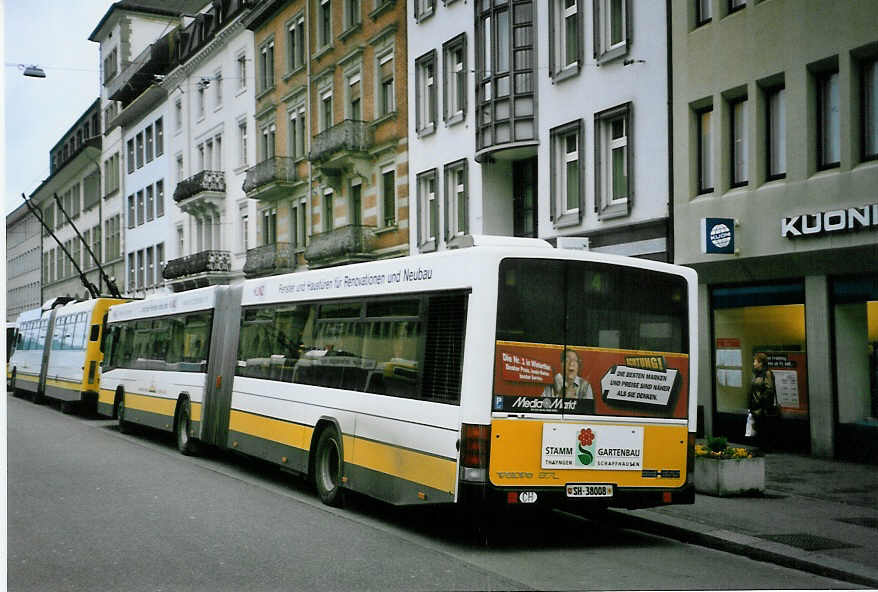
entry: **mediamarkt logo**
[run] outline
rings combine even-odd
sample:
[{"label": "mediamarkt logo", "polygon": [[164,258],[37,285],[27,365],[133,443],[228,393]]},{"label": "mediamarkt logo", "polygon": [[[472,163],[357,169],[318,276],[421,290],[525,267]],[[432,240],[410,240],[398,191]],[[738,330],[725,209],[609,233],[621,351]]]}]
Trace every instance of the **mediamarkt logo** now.
[{"label": "mediamarkt logo", "polygon": [[576,400],[565,400],[561,398],[549,398],[545,399],[533,398],[528,398],[520,395],[512,404],[512,408],[542,409],[540,410],[570,410],[575,409]]}]

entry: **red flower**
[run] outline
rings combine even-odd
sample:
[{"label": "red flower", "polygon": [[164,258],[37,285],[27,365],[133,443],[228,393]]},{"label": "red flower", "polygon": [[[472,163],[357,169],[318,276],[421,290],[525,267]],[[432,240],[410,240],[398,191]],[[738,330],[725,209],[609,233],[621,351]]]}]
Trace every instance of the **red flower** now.
[{"label": "red flower", "polygon": [[593,442],[595,435],[589,427],[588,429],[582,429],[579,434],[578,438],[582,446],[590,446]]}]

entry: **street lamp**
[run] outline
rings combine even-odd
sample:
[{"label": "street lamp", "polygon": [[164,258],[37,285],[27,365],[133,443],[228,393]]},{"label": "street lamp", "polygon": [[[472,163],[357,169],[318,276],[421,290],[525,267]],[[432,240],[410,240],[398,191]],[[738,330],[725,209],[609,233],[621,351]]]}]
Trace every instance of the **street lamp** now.
[{"label": "street lamp", "polygon": [[18,64],[19,68],[23,70],[23,75],[26,77],[43,78],[47,77],[45,73],[39,66],[35,65],[26,66],[23,64]]}]

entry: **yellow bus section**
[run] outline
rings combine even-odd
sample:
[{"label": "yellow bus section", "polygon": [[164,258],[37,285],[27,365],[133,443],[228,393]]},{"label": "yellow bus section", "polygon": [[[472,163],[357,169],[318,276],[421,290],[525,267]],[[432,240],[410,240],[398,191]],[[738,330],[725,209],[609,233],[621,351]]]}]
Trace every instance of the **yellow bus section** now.
[{"label": "yellow bus section", "polygon": [[[99,298],[96,303],[89,320],[84,363],[80,388],[84,391],[98,391],[100,400],[99,381],[103,353],[100,348],[102,339],[100,338],[94,341],[90,339],[92,325],[100,325],[103,332],[103,319],[111,305],[129,302],[125,299],[119,299]],[[94,370],[90,369],[94,362]],[[111,398],[110,404],[114,403]]]},{"label": "yellow bus section", "polygon": [[231,410],[229,418],[229,430],[304,450],[307,450],[313,431],[312,427],[236,410]]},{"label": "yellow bus section", "polygon": [[453,494],[456,483],[457,471],[456,460],[439,457],[413,450],[361,438],[357,438],[354,445],[353,464],[378,472]]},{"label": "yellow bus section", "polygon": [[[568,483],[611,483],[621,487],[641,487],[674,488],[683,486],[686,482],[688,427],[684,425],[663,425],[628,423],[608,424],[597,424],[586,422],[564,422],[548,420],[495,419],[492,423],[489,471],[491,483],[497,486],[561,487]],[[642,467],[635,470],[615,470],[571,469],[543,467],[543,425],[563,423],[578,427],[616,425],[622,428],[637,428],[643,430]],[[660,471],[662,476],[643,477],[645,472]]]},{"label": "yellow bus section", "polygon": [[134,409],[166,416],[173,418],[176,410],[176,399],[167,399],[159,397],[148,396],[125,392],[125,407],[128,409]]}]

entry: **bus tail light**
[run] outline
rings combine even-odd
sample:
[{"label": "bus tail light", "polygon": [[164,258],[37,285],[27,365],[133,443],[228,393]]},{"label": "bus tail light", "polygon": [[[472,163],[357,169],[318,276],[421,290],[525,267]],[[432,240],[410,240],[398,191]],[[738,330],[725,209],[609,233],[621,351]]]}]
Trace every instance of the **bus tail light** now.
[{"label": "bus tail light", "polygon": [[461,480],[473,482],[487,482],[487,470],[489,457],[491,426],[487,425],[463,424],[461,432],[460,454]]}]

